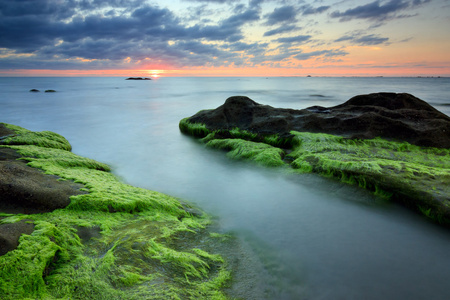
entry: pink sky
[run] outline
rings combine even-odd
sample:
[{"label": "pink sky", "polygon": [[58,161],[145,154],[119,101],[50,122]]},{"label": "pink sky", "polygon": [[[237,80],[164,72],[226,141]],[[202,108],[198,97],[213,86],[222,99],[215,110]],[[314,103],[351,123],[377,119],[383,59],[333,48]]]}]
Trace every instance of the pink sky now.
[{"label": "pink sky", "polygon": [[78,2],[68,1],[63,4],[55,0],[11,1],[0,0],[0,76],[308,76],[450,76],[450,1],[412,0],[335,0],[309,1],[241,0],[231,1],[209,0],[137,1],[126,0],[117,2],[104,1]]}]

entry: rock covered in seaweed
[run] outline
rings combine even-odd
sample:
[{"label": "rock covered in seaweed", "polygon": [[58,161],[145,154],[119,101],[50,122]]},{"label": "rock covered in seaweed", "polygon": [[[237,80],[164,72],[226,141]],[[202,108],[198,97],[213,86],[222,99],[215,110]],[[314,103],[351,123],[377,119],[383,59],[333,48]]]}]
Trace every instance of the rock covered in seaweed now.
[{"label": "rock covered in seaweed", "polygon": [[450,117],[440,112],[424,101],[412,95],[404,93],[374,93],[354,97],[342,104],[332,107],[315,106],[300,110],[277,108],[266,105],[262,105],[245,96],[235,96],[228,98],[222,106],[212,110],[204,110],[189,118],[191,123],[204,123],[210,130],[238,128],[261,134],[286,134],[292,130],[308,132],[319,132],[339,135],[350,138],[368,139],[378,137],[388,139],[405,141],[420,146],[450,148]]},{"label": "rock covered in seaweed", "polygon": [[[15,150],[4,147],[0,147],[0,212],[8,214],[29,214],[50,212],[56,209],[63,208],[70,204],[70,196],[84,193],[79,189],[85,186],[69,181],[59,181],[59,177],[45,174],[38,169],[27,166],[25,161],[19,159],[23,157]],[[22,233],[30,234],[33,230],[34,226],[26,222],[20,222],[12,224],[4,224],[0,225],[0,256],[16,248],[17,247],[19,238]],[[4,124],[0,123],[0,145],[4,144],[7,138],[13,137],[17,136],[16,132],[6,127]]]}]

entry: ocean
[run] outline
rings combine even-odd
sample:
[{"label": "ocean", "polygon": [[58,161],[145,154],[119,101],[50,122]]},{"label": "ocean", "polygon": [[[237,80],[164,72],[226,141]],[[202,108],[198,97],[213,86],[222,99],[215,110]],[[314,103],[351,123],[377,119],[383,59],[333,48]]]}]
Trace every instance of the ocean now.
[{"label": "ocean", "polygon": [[[279,107],[300,109],[315,105],[332,106],[340,104],[356,95],[377,92],[406,92],[426,101],[445,114],[450,115],[450,78],[398,78],[242,77],[207,78],[187,77],[160,78],[149,81],[128,81],[123,78],[28,78],[0,78],[0,121],[21,126],[34,131],[50,130],[65,136],[73,146],[73,152],[112,165],[114,173],[126,183],[161,192],[190,201],[216,217],[220,231],[233,233],[256,252],[266,264],[266,274],[255,282],[265,289],[269,299],[448,299],[450,292],[448,280],[450,276],[450,235],[448,231],[393,203],[386,203],[363,190],[314,175],[289,175],[280,171],[229,160],[223,152],[207,149],[197,141],[180,133],[177,123],[183,118],[188,117],[203,109],[216,108],[230,96],[245,95],[259,103]],[[40,93],[31,93],[29,89],[39,89]],[[44,93],[52,88],[55,93]]]}]

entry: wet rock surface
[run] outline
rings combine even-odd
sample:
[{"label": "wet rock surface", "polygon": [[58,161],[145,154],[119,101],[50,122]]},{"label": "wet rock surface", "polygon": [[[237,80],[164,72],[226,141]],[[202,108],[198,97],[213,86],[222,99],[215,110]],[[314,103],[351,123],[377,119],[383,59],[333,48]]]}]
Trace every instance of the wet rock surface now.
[{"label": "wet rock surface", "polygon": [[245,96],[236,96],[228,98],[224,104],[213,110],[204,110],[189,118],[189,122],[205,124],[210,130],[238,128],[261,134],[285,134],[293,130],[307,132],[318,132],[339,135],[350,138],[367,139],[379,137],[391,140],[405,141],[420,146],[450,148],[450,117],[440,112],[424,101],[412,95],[405,93],[375,93],[356,96],[342,104],[332,107],[315,106],[300,110],[277,108],[266,105],[262,105]]},{"label": "wet rock surface", "polygon": [[27,220],[23,220],[16,223],[10,224],[0,224],[0,256],[1,256],[12,250],[13,250],[17,247],[19,243],[19,239],[22,234],[31,234],[34,229],[34,225],[31,221]]},{"label": "wet rock surface", "polygon": [[23,162],[9,159],[3,160],[2,157],[16,155],[9,153],[3,155],[5,149],[0,149],[0,211],[6,213],[23,214],[27,214],[49,212],[59,208],[63,208],[70,204],[70,196],[80,194],[81,185],[68,181],[58,181],[58,176],[47,175],[37,169],[29,167]]},{"label": "wet rock surface", "polygon": [[[22,156],[13,149],[0,147],[0,212],[8,214],[29,214],[49,212],[59,208],[63,208],[70,204],[70,196],[85,193],[79,190],[83,185],[68,181],[58,181],[59,177],[45,174],[40,170],[27,166],[25,160],[19,160]],[[18,239],[22,233],[29,234],[33,231],[34,226],[26,222],[23,221],[12,224],[4,224],[0,225],[0,256],[16,248],[18,244]],[[2,138],[14,135],[14,131],[10,130],[2,124],[0,124],[0,146]]]},{"label": "wet rock surface", "polygon": [[[68,181],[58,181],[59,177],[45,174],[40,170],[27,166],[25,161],[16,160],[22,156],[12,149],[0,147],[0,212],[8,214],[29,214],[49,212],[59,208],[63,208],[70,204],[70,196],[85,193],[79,190],[84,186]],[[23,234],[31,234],[35,226],[23,220],[17,223],[0,225],[0,256],[14,249],[18,246],[19,237]]]}]

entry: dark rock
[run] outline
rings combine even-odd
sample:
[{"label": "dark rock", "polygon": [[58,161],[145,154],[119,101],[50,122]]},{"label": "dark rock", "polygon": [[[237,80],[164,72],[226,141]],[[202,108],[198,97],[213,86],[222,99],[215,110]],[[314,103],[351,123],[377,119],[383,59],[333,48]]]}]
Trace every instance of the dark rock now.
[{"label": "dark rock", "polygon": [[292,130],[310,132],[319,132],[339,135],[350,138],[366,139],[380,137],[390,140],[406,141],[414,145],[444,148],[450,148],[450,117],[440,112],[424,101],[409,94],[403,93],[375,93],[373,94],[355,96],[343,104],[328,108],[316,106],[300,110],[277,108],[266,105],[262,105],[245,96],[236,96],[228,98],[224,104],[213,110],[204,110],[189,118],[190,122],[203,123],[211,130],[238,128],[261,134],[286,134]]},{"label": "dark rock", "polygon": [[15,133],[14,131],[8,128],[2,123],[0,123],[0,140],[11,135],[14,135]]},{"label": "dark rock", "polygon": [[[79,190],[85,186],[69,181],[58,181],[59,177],[45,174],[38,169],[27,166],[25,161],[17,159],[23,157],[16,150],[8,148],[0,147],[0,212],[12,214],[28,214],[49,212],[59,208],[63,208],[70,204],[70,196],[86,193]],[[0,256],[17,247],[19,238],[22,233],[29,234],[33,231],[34,225],[23,221],[17,223],[0,225]],[[0,136],[14,133],[0,123]]]},{"label": "dark rock", "polygon": [[87,243],[88,242],[92,239],[99,239],[101,236],[101,230],[100,226],[86,227],[76,226],[75,228],[77,231],[78,236],[79,236],[83,243]]},{"label": "dark rock", "polygon": [[125,80],[151,80],[151,78],[147,78],[137,77],[130,77]]},{"label": "dark rock", "polygon": [[19,243],[19,239],[22,234],[31,234],[34,229],[34,224],[29,220],[22,220],[16,223],[8,224],[0,224],[0,256],[1,256],[12,250],[16,249]]},{"label": "dark rock", "polygon": [[50,93],[48,92],[52,93],[57,91],[50,89],[49,90],[45,90],[46,93]]},{"label": "dark rock", "polygon": [[[66,206],[70,203],[69,196],[74,195],[81,194],[80,188],[84,185],[74,183],[70,181],[58,181],[58,177],[45,174],[38,169],[27,166],[25,160],[17,160],[22,157],[16,150],[5,147],[0,147],[0,212],[11,213],[21,213],[23,214],[48,212],[58,208],[62,208]],[[0,123],[0,139],[14,134],[14,131]]]},{"label": "dark rock", "polygon": [[37,89],[31,89],[30,92],[41,92]]},{"label": "dark rock", "polygon": [[[39,170],[28,166],[23,161],[11,160],[7,159],[5,160],[0,160],[0,211],[6,213],[16,213],[27,214],[49,212],[59,208],[63,208],[70,204],[70,196],[74,195],[81,194],[80,188],[84,186],[68,181],[58,181],[58,177],[45,174]],[[0,148],[1,157],[13,158],[10,149]]]}]

